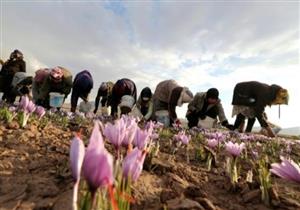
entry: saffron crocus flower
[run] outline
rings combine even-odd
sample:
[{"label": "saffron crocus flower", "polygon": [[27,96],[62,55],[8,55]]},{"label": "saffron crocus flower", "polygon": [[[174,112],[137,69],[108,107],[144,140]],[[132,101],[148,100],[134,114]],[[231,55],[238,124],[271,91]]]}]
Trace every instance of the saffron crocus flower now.
[{"label": "saffron crocus flower", "polygon": [[218,145],[218,141],[215,139],[207,139],[207,143],[209,147],[213,149],[214,148]]},{"label": "saffron crocus flower", "polygon": [[107,187],[112,186],[114,180],[113,175],[113,159],[112,155],[103,148],[98,147],[86,151],[83,164],[83,174],[88,184],[90,190],[93,198],[98,187]]},{"label": "saffron crocus flower", "polygon": [[226,151],[228,152],[235,157],[239,156],[243,149],[244,149],[245,145],[244,143],[238,144],[239,143],[234,143],[230,141],[226,143],[225,142]]},{"label": "saffron crocus flower", "polygon": [[300,183],[300,168],[299,164],[295,163],[293,160],[284,158],[285,157],[281,157],[281,163],[275,163],[271,164],[271,167],[270,171],[280,177],[284,179],[285,179]]},{"label": "saffron crocus flower", "polygon": [[108,123],[106,125],[104,129],[104,134],[108,139],[115,147],[117,151],[118,156],[119,154],[119,149],[121,144],[124,139],[125,134],[125,130],[126,128],[123,120],[119,119],[120,120],[116,120],[114,124]]},{"label": "saffron crocus flower", "polygon": [[22,95],[21,100],[19,104],[19,109],[23,110],[22,111],[21,120],[21,127],[25,127],[29,118],[30,113],[32,113],[35,109],[35,105],[32,101],[31,102],[27,96],[23,96]]},{"label": "saffron crocus flower", "polygon": [[36,106],[30,99],[28,103],[28,104],[25,110],[27,113],[33,113],[35,111],[36,107]]},{"label": "saffron crocus flower", "polygon": [[137,147],[135,147],[132,152],[131,152],[124,158],[122,167],[123,171],[123,176],[128,179],[129,178],[131,179],[129,180],[135,181],[138,179],[142,171],[143,166],[146,154],[146,152],[144,151],[139,150]]},{"label": "saffron crocus flower", "polygon": [[45,111],[44,107],[40,106],[36,106],[35,112],[39,118],[41,118],[45,115],[46,111]]},{"label": "saffron crocus flower", "polygon": [[122,115],[122,119],[120,120],[124,120],[125,129],[125,133],[124,138],[121,145],[129,147],[131,145],[136,133],[137,129],[138,129],[138,125],[133,117],[125,116],[127,115]]},{"label": "saffron crocus flower", "polygon": [[100,122],[97,119],[95,122],[94,120],[94,125],[91,136],[90,135],[89,143],[87,149],[88,150],[95,149],[97,148],[104,149],[104,143],[102,135],[99,129]]},{"label": "saffron crocus flower", "polygon": [[239,136],[240,140],[244,141],[248,142],[246,141],[251,141],[255,140],[256,137],[254,135],[250,134],[239,134]]},{"label": "saffron crocus flower", "polygon": [[133,145],[137,146],[140,150],[142,150],[146,148],[148,141],[149,143],[150,137],[149,139],[150,133],[149,134],[148,130],[145,130],[138,128],[137,129],[135,135],[134,142],[133,140]]},{"label": "saffron crocus flower", "polygon": [[73,210],[76,210],[77,208],[77,197],[79,184],[80,176],[81,169],[84,158],[85,153],[85,149],[84,145],[82,141],[79,137],[74,137],[71,143],[70,154],[71,170],[74,181],[75,182],[73,192]]},{"label": "saffron crocus flower", "polygon": [[180,131],[178,134],[174,135],[174,139],[181,142],[186,145],[188,144],[191,138],[191,135],[187,135],[186,136],[185,131]]},{"label": "saffron crocus flower", "polygon": [[19,109],[23,109],[21,110],[25,111],[27,106],[28,106],[29,100],[30,99],[26,96],[22,96],[19,104]]}]

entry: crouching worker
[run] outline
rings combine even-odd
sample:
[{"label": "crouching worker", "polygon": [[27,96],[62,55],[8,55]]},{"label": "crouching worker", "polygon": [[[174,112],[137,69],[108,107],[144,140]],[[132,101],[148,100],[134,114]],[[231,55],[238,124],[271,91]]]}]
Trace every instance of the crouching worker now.
[{"label": "crouching worker", "polygon": [[156,88],[153,97],[153,109],[152,120],[158,121],[162,123],[167,127],[171,125],[173,125],[173,123],[180,123],[179,119],[177,117],[176,110],[176,106],[182,106],[182,104],[190,102],[192,100],[193,96],[192,92],[186,87],[183,87],[178,84],[175,80],[166,80],[161,82],[156,86]]},{"label": "crouching worker", "polygon": [[275,134],[271,127],[268,123],[264,111],[266,106],[285,104],[288,104],[288,91],[279,86],[274,84],[270,85],[262,83],[255,81],[251,81],[247,82],[242,82],[237,84],[234,89],[232,104],[233,106],[233,111],[232,115],[235,116],[236,114],[236,119],[234,124],[234,128],[240,130],[238,131],[243,132],[244,122],[247,117],[248,119],[247,126],[245,132],[251,132],[256,119],[257,118],[259,122],[261,127],[265,130],[266,135],[270,137],[275,137]]},{"label": "crouching worker", "polygon": [[76,75],[76,76],[73,82],[73,88],[71,96],[71,112],[75,112],[76,110],[77,105],[78,101],[78,98],[80,98],[86,103],[88,103],[88,97],[90,92],[93,87],[93,79],[89,71],[85,70],[80,72]]},{"label": "crouching worker", "polygon": [[210,88],[205,92],[201,92],[197,93],[193,99],[189,104],[188,106],[188,110],[186,114],[186,117],[188,121],[188,124],[189,128],[196,126],[204,128],[212,128],[216,127],[218,120],[221,122],[222,126],[223,126],[231,130],[233,129],[233,125],[230,125],[227,120],[224,111],[223,107],[219,98],[219,91],[215,88]]},{"label": "crouching worker", "polygon": [[148,87],[144,87],[146,88],[143,88],[137,101],[136,104],[133,109],[132,114],[135,116],[139,117],[143,120],[147,121],[150,120],[151,117],[153,112],[153,108],[152,93],[151,89]]},{"label": "crouching worker", "polygon": [[12,81],[11,88],[12,88],[9,93],[7,99],[9,103],[14,103],[15,100],[17,96],[23,96],[27,95],[30,99],[31,97],[31,92],[33,77],[31,76],[27,76],[25,72],[16,72],[14,76]]},{"label": "crouching worker", "polygon": [[110,82],[102,82],[98,90],[97,95],[95,101],[95,105],[94,114],[96,114],[98,110],[100,99],[101,97],[101,114],[108,114],[108,108],[111,104],[111,101],[112,89],[114,85],[114,83],[109,81]]},{"label": "crouching worker", "polygon": [[[65,99],[71,91],[72,85],[72,75],[70,71],[62,67],[56,67],[50,70],[45,69],[43,70],[39,70],[38,74],[36,74],[36,77],[41,77],[39,78],[34,78],[33,85],[33,98],[36,104],[42,106],[46,108],[54,107],[56,108],[60,108],[63,103]],[[55,105],[50,106],[50,94],[52,94],[55,98],[57,94],[60,98],[63,97],[62,103],[60,103],[62,99],[59,99],[59,103]]]},{"label": "crouching worker", "polygon": [[117,117],[118,113],[118,107],[120,104],[121,114],[128,114],[131,110],[133,106],[136,102],[137,96],[137,92],[135,83],[132,80],[125,78],[118,80],[114,85],[112,89],[111,102],[111,116],[116,117]]}]

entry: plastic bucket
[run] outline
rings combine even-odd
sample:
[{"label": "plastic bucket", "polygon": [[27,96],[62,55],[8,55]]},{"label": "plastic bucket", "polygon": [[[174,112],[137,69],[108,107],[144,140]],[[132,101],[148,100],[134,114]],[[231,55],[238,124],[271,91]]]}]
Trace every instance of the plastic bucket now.
[{"label": "plastic bucket", "polygon": [[91,102],[86,102],[82,101],[79,105],[79,111],[85,113],[92,112],[94,108],[94,104]]},{"label": "plastic bucket", "polygon": [[161,123],[164,124],[165,127],[169,127],[170,125],[170,121],[169,114],[168,110],[160,110],[155,112],[156,120]]},{"label": "plastic bucket", "polygon": [[127,107],[131,109],[132,109],[134,104],[135,104],[135,100],[134,97],[133,97],[129,95],[125,95],[123,96],[122,96],[121,100],[120,107]]},{"label": "plastic bucket", "polygon": [[203,120],[199,119],[198,124],[197,126],[201,128],[205,128],[206,129],[215,127],[216,121],[217,120],[210,117],[206,116],[207,117]]},{"label": "plastic bucket", "polygon": [[60,93],[54,92],[50,93],[49,92],[50,98],[49,103],[50,107],[59,108],[63,105],[65,95]]}]

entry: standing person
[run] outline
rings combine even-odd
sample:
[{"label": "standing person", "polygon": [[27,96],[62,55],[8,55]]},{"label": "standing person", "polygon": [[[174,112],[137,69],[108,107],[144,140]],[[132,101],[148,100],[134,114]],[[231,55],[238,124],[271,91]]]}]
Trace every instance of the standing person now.
[{"label": "standing person", "polygon": [[279,86],[274,84],[270,85],[263,83],[255,81],[250,81],[248,82],[242,82],[237,84],[234,89],[232,102],[233,108],[233,116],[237,115],[234,125],[234,128],[242,132],[245,119],[248,118],[248,124],[247,122],[246,132],[251,132],[256,118],[257,118],[259,122],[261,127],[266,130],[267,135],[270,137],[274,137],[275,135],[264,116],[264,111],[266,106],[285,104],[288,104],[288,91]]},{"label": "standing person", "polygon": [[20,72],[26,72],[26,64],[24,60],[23,59],[23,53],[20,51],[16,49],[10,54],[10,58],[5,62],[4,63],[1,59],[0,62],[2,66],[0,73],[0,92],[3,92],[3,95],[2,100],[8,100],[9,98],[9,94],[12,88],[11,85],[15,73]]},{"label": "standing person", "polygon": [[151,118],[153,111],[153,107],[152,92],[150,88],[148,87],[144,87],[146,88],[143,88],[137,101],[135,106],[143,117],[142,118],[147,121]]},{"label": "standing person", "polygon": [[88,101],[88,96],[90,92],[93,87],[93,79],[89,71],[88,70],[84,70],[84,71],[79,72],[76,76],[73,82],[73,88],[71,96],[71,112],[75,112],[76,110],[77,105],[78,101],[78,98],[81,98],[86,104]]},{"label": "standing person", "polygon": [[[135,83],[132,80],[125,78],[118,80],[114,85],[112,89],[111,102],[111,116],[112,116],[116,117],[118,112],[118,106],[120,105],[121,110],[121,114],[126,114],[130,112],[137,99],[137,91]],[[120,100],[123,99],[122,101]]]},{"label": "standing person", "polygon": [[[72,75],[70,71],[62,67],[58,66],[59,67],[52,68],[48,74],[46,70],[40,72],[41,76],[41,83],[37,85],[33,85],[33,89],[34,95],[33,93],[34,100],[37,105],[40,105],[46,108],[51,108],[49,103],[50,95],[48,95],[52,92],[57,92],[61,94],[64,94],[64,99],[66,98],[71,91],[72,85]],[[37,79],[34,79],[34,84],[36,80]],[[38,76],[40,75],[35,75]]]},{"label": "standing person", "polygon": [[104,112],[107,113],[107,106],[108,108],[111,104],[111,101],[112,89],[114,85],[114,83],[109,81],[107,82],[102,82],[98,90],[97,95],[95,101],[95,107],[94,112],[96,115],[99,105],[100,99],[101,97],[101,113],[103,114]]},{"label": "standing person", "polygon": [[198,92],[188,106],[188,110],[186,116],[188,123],[189,128],[191,128],[195,126],[197,126],[202,123],[206,125],[205,128],[211,128],[215,127],[218,118],[222,125],[229,129],[233,129],[233,125],[230,125],[225,115],[223,107],[220,99],[219,98],[219,93],[218,89],[214,88],[210,88],[205,92]]},{"label": "standing person", "polygon": [[152,119],[155,120],[159,121],[161,120],[159,115],[163,112],[163,113],[167,115],[168,120],[164,123],[166,127],[167,126],[172,125],[174,123],[179,123],[179,119],[177,117],[176,110],[176,106],[181,106],[183,103],[187,103],[191,101],[193,97],[192,93],[188,88],[178,85],[176,81],[174,80],[167,80],[160,82],[156,87],[153,97],[153,110]]}]

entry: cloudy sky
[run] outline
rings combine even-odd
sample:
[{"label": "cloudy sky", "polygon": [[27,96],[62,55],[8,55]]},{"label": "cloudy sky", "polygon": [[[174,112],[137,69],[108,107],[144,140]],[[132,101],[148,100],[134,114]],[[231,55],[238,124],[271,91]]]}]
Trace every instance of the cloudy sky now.
[{"label": "cloudy sky", "polygon": [[[102,81],[114,81],[126,77],[132,79],[137,85],[139,93],[143,87],[148,86],[154,91],[158,82],[167,79],[175,79],[179,84],[189,87],[193,93],[205,91],[211,87],[218,87],[228,120],[233,123],[231,102],[233,89],[236,83],[243,81],[255,80],[269,84],[278,84],[290,91],[290,102],[288,106],[281,106],[281,118],[278,117],[278,105],[266,109],[271,121],[285,127],[300,126],[299,107],[300,109],[299,64],[299,1],[282,0],[196,1],[171,0],[165,1],[47,1],[41,0],[31,1],[1,0],[1,20],[0,55],[2,59],[6,60],[13,49],[20,49],[24,54],[28,72],[33,75],[36,70],[43,67],[52,67],[60,65],[70,69],[74,75],[80,71],[86,69],[90,70],[94,78],[95,87],[92,91],[92,98],[96,96],[97,89]],[[186,106],[177,110],[180,117],[184,117]]]}]

